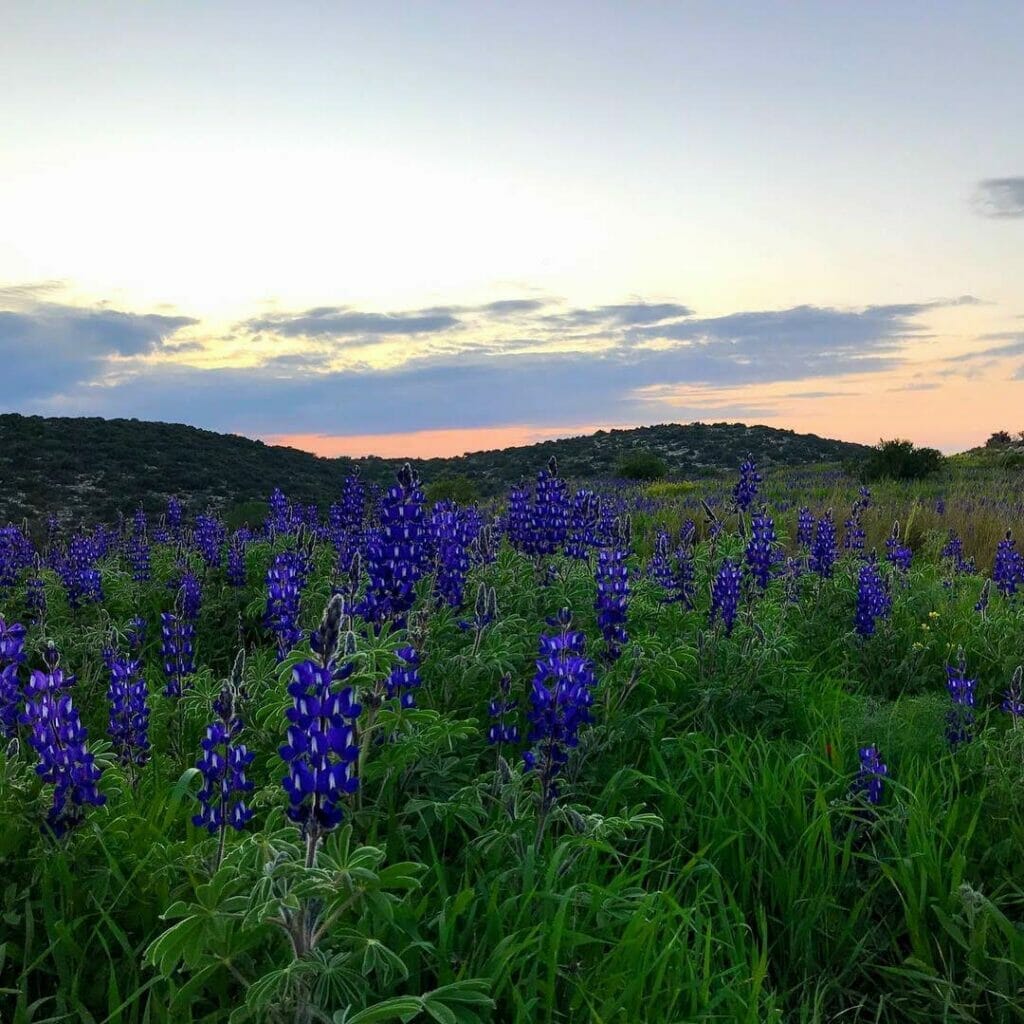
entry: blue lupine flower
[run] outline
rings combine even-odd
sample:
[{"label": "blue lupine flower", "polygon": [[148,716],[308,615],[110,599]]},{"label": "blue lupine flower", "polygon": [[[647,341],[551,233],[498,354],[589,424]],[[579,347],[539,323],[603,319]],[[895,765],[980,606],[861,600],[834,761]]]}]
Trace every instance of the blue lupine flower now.
[{"label": "blue lupine flower", "polygon": [[976,572],[976,566],[973,558],[965,558],[962,541],[954,529],[949,529],[948,540],[941,553],[941,557],[951,562],[954,572],[958,574],[970,575]]},{"label": "blue lupine flower", "polygon": [[855,627],[860,637],[867,638],[875,634],[876,620],[887,616],[891,609],[891,598],[887,582],[880,574],[876,564],[873,560],[864,564],[860,571],[858,581],[857,604],[855,616]]},{"label": "blue lupine flower", "polygon": [[150,563],[151,555],[147,532],[147,523],[144,510],[140,506],[136,511],[133,518],[133,529],[128,542],[128,557],[132,570],[132,578],[137,582],[148,582],[151,577],[151,567]]},{"label": "blue lupine flower", "polygon": [[900,542],[900,528],[899,523],[895,521],[890,535],[886,542],[887,554],[885,558],[901,572],[906,573],[911,566],[913,553],[911,549]]},{"label": "blue lupine flower", "polygon": [[531,511],[529,527],[529,553],[539,557],[553,555],[561,549],[567,537],[569,526],[569,503],[564,481],[558,476],[557,463],[552,455],[546,469],[538,473],[535,500]]},{"label": "blue lupine flower", "polygon": [[733,490],[733,500],[737,509],[743,512],[747,511],[753,503],[759,492],[759,486],[762,481],[762,477],[758,472],[755,463],[748,457],[740,467],[739,479]]},{"label": "blue lupine flower", "polygon": [[836,531],[830,508],[817,522],[809,561],[810,569],[823,578],[830,578],[833,574],[837,553]]},{"label": "blue lupine flower", "polygon": [[390,619],[396,627],[402,627],[415,599],[415,586],[425,570],[428,552],[423,510],[424,498],[418,476],[407,462],[397,476],[397,482],[388,489],[380,504],[380,526],[366,541],[366,566],[369,579],[368,586],[359,610],[365,620],[379,625]]},{"label": "blue lupine flower", "polygon": [[434,590],[438,599],[452,608],[460,608],[463,603],[466,577],[470,569],[469,546],[480,526],[479,518],[474,514],[475,510],[463,510],[454,501],[442,501],[437,503],[431,513],[428,532],[435,552],[436,569]]},{"label": "blue lupine flower", "polygon": [[593,702],[592,690],[595,683],[593,667],[585,655],[586,638],[582,632],[570,630],[571,616],[566,609],[557,617],[561,632],[540,637],[540,654],[532,684],[528,717],[531,727],[527,740],[533,747],[524,754],[525,769],[536,773],[539,782],[542,810],[546,810],[558,798],[557,778],[568,761],[569,751],[577,746],[579,727],[592,721],[589,710]]},{"label": "blue lupine flower", "polygon": [[295,525],[295,516],[291,504],[279,488],[275,488],[268,500],[268,506],[269,512],[265,524],[268,533],[272,536],[290,533]]},{"label": "blue lupine flower", "polygon": [[726,635],[730,635],[734,627],[738,610],[742,577],[742,571],[731,559],[725,559],[712,583],[711,594],[710,622],[713,625],[718,617],[722,619],[725,629]]},{"label": "blue lupine flower", "polygon": [[246,547],[245,540],[236,533],[232,538],[228,549],[226,574],[229,584],[236,588],[244,588],[247,582],[246,563]]},{"label": "blue lupine flower", "polygon": [[137,656],[140,654],[145,643],[147,632],[147,624],[145,619],[140,616],[135,616],[126,623],[125,639],[131,652]]},{"label": "blue lupine flower", "polygon": [[35,771],[44,782],[53,786],[53,797],[45,822],[58,838],[82,822],[87,805],[102,805],[106,799],[97,789],[101,773],[86,745],[87,733],[69,695],[62,692],[75,680],[57,667],[55,657],[46,671],[33,670],[26,692],[25,710],[19,720],[32,730],[28,740],[40,759]]},{"label": "blue lupine flower", "polygon": [[1024,668],[1018,665],[1014,672],[1009,686],[1005,694],[1005,698],[1001,706],[1003,711],[1009,714],[1015,719],[1024,718],[1024,685],[1022,685],[1022,675],[1024,675]]},{"label": "blue lupine flower", "polygon": [[315,635],[320,661],[309,660],[295,665],[288,690],[294,705],[286,712],[289,723],[286,744],[280,748],[280,755],[289,769],[282,782],[289,799],[288,817],[302,827],[304,836],[315,838],[322,832],[336,827],[343,819],[342,799],[359,787],[353,771],[359,752],[353,726],[361,711],[351,687],[336,688],[355,670],[351,660],[339,666],[336,661],[344,602],[336,596],[329,604],[322,625]]},{"label": "blue lupine flower", "polygon": [[799,510],[798,516],[796,540],[799,545],[806,548],[810,548],[812,544],[813,540],[815,525],[815,520],[809,508],[805,506]]},{"label": "blue lupine flower", "polygon": [[227,684],[214,704],[217,719],[207,725],[204,738],[201,742],[202,753],[196,765],[203,779],[203,785],[198,794],[201,809],[192,819],[194,825],[206,829],[210,834],[221,833],[222,837],[228,826],[240,832],[253,816],[253,811],[245,804],[245,794],[253,790],[253,784],[244,774],[254,755],[237,739],[244,726],[236,708],[241,695],[232,685]]},{"label": "blue lupine flower", "polygon": [[683,541],[673,556],[671,581],[667,595],[662,598],[662,603],[669,604],[677,603],[687,610],[691,610],[695,607],[696,591],[696,571],[692,541]]},{"label": "blue lupine flower", "polygon": [[364,542],[365,490],[357,469],[344,480],[340,501],[331,506],[328,517],[329,535],[337,554],[339,572],[344,574],[349,571],[353,559],[361,550]]},{"label": "blue lupine flower", "polygon": [[181,572],[177,582],[171,581],[169,587],[178,592],[178,599],[177,603],[182,617],[193,623],[198,621],[202,605],[202,588],[198,577],[189,569],[185,568]]},{"label": "blue lupine flower", "polygon": [[16,583],[22,571],[32,566],[35,560],[35,553],[31,542],[19,528],[11,525],[0,527],[0,588],[11,587]]},{"label": "blue lupine flower", "polygon": [[881,803],[883,796],[884,781],[888,774],[888,767],[881,759],[878,749],[874,745],[859,749],[860,767],[854,785],[854,794],[865,800],[872,805],[877,805]]},{"label": "blue lupine flower", "polygon": [[591,490],[580,489],[573,497],[569,512],[569,522],[564,551],[567,557],[576,560],[583,561],[589,559],[591,550],[598,544],[596,534],[600,513],[600,500]]},{"label": "blue lupine flower", "polygon": [[0,732],[6,738],[14,737],[16,731],[20,705],[22,697],[18,677],[19,667],[25,661],[24,645],[26,629],[21,623],[8,623],[0,614]]},{"label": "blue lupine flower", "polygon": [[664,530],[660,528],[656,534],[652,556],[646,565],[646,575],[660,588],[667,591],[672,587],[674,575],[671,559],[669,534]]},{"label": "blue lupine flower", "polygon": [[979,598],[974,607],[975,611],[981,614],[984,619],[988,607],[992,581],[989,579],[985,579],[980,592]]},{"label": "blue lupine flower", "polygon": [[531,543],[530,518],[530,502],[529,493],[525,485],[519,484],[512,488],[508,496],[506,519],[506,534],[512,547],[521,552],[525,553],[529,551]]},{"label": "blue lupine flower", "polygon": [[997,545],[992,578],[1000,593],[1007,597],[1015,595],[1024,581],[1024,560],[1021,555],[1016,549],[1016,542],[1012,535],[1012,531],[1007,530],[1005,536]]},{"label": "blue lupine flower", "polygon": [[751,536],[745,551],[746,562],[756,583],[762,590],[767,588],[778,560],[774,522],[765,509],[760,512],[753,516],[751,522]]},{"label": "blue lupine flower", "polygon": [[627,563],[628,552],[620,547],[600,550],[595,570],[596,590],[595,609],[597,613],[597,622],[606,643],[606,656],[611,660],[617,659],[628,640],[626,625],[630,592],[629,575]]},{"label": "blue lupine flower", "polygon": [[180,697],[189,684],[189,677],[195,673],[195,624],[176,612],[162,612],[161,617],[161,653],[166,680],[164,694],[169,697]]},{"label": "blue lupine flower", "polygon": [[75,535],[71,540],[66,554],[57,558],[54,566],[65,588],[70,607],[77,608],[90,603],[101,603],[103,599],[101,576],[95,564],[99,556],[101,545],[96,543],[96,538],[91,538],[84,535]]},{"label": "blue lupine flower", "polygon": [[953,749],[960,744],[968,742],[973,738],[973,733],[976,679],[967,677],[966,658],[962,649],[958,648],[956,665],[946,665],[947,679],[947,687],[953,706],[947,716],[947,739]]},{"label": "blue lupine flower", "polygon": [[180,503],[174,496],[168,499],[165,517],[165,525],[172,538],[176,539],[180,536],[183,522],[182,507]]},{"label": "blue lupine flower", "polygon": [[150,746],[148,735],[149,710],[148,705],[148,688],[137,660],[115,655],[110,662],[110,682],[107,695],[109,704],[109,721],[108,734],[112,739],[114,748],[123,766],[140,766],[148,762]]},{"label": "blue lupine flower", "polygon": [[515,716],[519,702],[510,698],[512,677],[506,673],[499,682],[499,696],[490,701],[488,711],[491,721],[487,738],[489,744],[499,746],[505,743],[519,743],[520,729]]},{"label": "blue lupine flower", "polygon": [[223,560],[221,551],[226,535],[226,530],[223,524],[214,515],[200,515],[196,517],[194,528],[194,538],[195,544],[207,568],[218,568]]},{"label": "blue lupine flower", "polygon": [[34,573],[26,580],[26,606],[30,613],[33,622],[40,623],[45,619],[48,609],[48,605],[44,581],[40,575],[41,569],[37,564]]},{"label": "blue lupine flower", "polygon": [[844,523],[844,550],[852,552],[862,552],[865,547],[866,534],[862,522],[862,509],[867,506],[862,504],[862,500],[858,499],[853,506],[849,517]]},{"label": "blue lupine flower", "polygon": [[287,655],[302,639],[302,631],[298,623],[301,601],[301,592],[305,585],[305,559],[293,550],[277,553],[267,573],[267,600],[263,620],[265,627],[275,634],[278,662],[283,661]]},{"label": "blue lupine flower", "polygon": [[399,662],[391,669],[386,681],[386,695],[388,699],[398,698],[401,707],[407,709],[415,706],[414,691],[422,685],[420,673],[420,655],[414,647],[407,645],[394,651]]}]

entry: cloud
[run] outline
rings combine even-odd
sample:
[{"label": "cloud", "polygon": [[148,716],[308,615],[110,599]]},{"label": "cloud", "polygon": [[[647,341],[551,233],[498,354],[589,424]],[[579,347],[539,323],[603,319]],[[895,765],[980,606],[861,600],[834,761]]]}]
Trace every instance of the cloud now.
[{"label": "cloud", "polygon": [[977,212],[984,216],[994,218],[1013,218],[1024,217],[1024,176],[987,179],[979,182],[974,199],[974,205]]},{"label": "cloud", "polygon": [[691,315],[694,311],[685,305],[670,302],[658,303],[635,302],[627,304],[604,305],[588,308],[577,308],[563,313],[553,314],[543,318],[546,323],[567,328],[616,327],[627,327],[645,324],[652,324]]},{"label": "cloud", "polygon": [[533,313],[545,307],[548,303],[542,300],[534,299],[512,299],[510,300],[498,300],[479,307],[478,308],[481,312],[498,317]]},{"label": "cloud", "polygon": [[390,336],[443,332],[459,325],[460,321],[446,309],[405,313],[377,313],[356,311],[345,307],[317,307],[298,314],[278,313],[247,321],[243,326],[254,333],[270,332],[287,337],[333,337],[338,338]]},{"label": "cloud", "polygon": [[29,301],[19,309],[0,310],[0,363],[9,386],[9,399],[20,400],[58,394],[74,386],[94,380],[118,357],[134,357],[151,353],[178,330],[199,322],[189,317],[131,313],[105,308],[95,308]]},{"label": "cloud", "polygon": [[978,341],[1001,341],[1003,343],[969,351],[949,358],[948,362],[957,363],[964,361],[989,360],[1024,354],[1024,335],[1019,332],[994,332],[979,336]]},{"label": "cloud", "polygon": [[[14,358],[17,401],[23,410],[55,414],[126,415],[182,421],[245,434],[390,434],[412,430],[493,428],[511,423],[569,424],[647,421],[659,406],[676,412],[700,405],[692,389],[734,388],[825,379],[830,381],[899,367],[905,342],[928,338],[921,316],[936,307],[962,302],[964,298],[848,309],[805,305],[700,318],[680,302],[636,302],[553,311],[554,300],[504,299],[478,306],[444,306],[393,313],[365,312],[337,304],[270,314],[235,325],[231,340],[242,343],[254,333],[288,342],[254,367],[197,366],[176,360],[180,344],[163,344],[191,318],[37,306],[14,324],[0,322],[0,354]],[[49,357],[27,354],[37,343],[44,325],[64,342],[54,371]],[[368,348],[358,361],[338,362],[333,357],[340,338],[349,355],[362,343]],[[403,362],[375,358],[374,338]],[[829,397],[838,391],[793,392],[793,397]],[[744,409],[741,396],[738,404],[723,404],[720,411]],[[401,344],[402,336],[420,339],[424,344]],[[575,329],[587,327],[585,347]],[[160,349],[160,360],[139,358]]]}]

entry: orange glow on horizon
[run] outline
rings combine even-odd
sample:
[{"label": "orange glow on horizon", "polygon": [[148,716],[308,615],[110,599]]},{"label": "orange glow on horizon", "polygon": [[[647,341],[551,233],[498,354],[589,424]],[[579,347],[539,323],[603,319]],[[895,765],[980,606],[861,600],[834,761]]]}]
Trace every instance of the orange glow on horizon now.
[{"label": "orange glow on horizon", "polygon": [[382,434],[350,435],[298,434],[265,435],[262,439],[269,444],[289,446],[325,457],[358,457],[372,455],[384,458],[428,458],[457,456],[472,452],[530,445],[541,441],[590,434],[600,429],[612,429],[611,425],[587,424],[559,427],[548,427],[518,424],[504,426],[473,428],[450,428]]}]

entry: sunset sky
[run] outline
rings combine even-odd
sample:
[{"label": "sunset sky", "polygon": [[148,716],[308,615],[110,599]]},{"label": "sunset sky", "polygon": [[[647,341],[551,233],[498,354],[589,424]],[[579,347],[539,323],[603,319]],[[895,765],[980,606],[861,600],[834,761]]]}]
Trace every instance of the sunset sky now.
[{"label": "sunset sky", "polygon": [[0,40],[0,412],[137,417],[182,422],[333,454],[449,454],[633,424],[739,419],[867,442],[895,434],[951,451],[982,442],[995,429],[1024,429],[1024,59],[1024,5],[1001,2],[925,3],[222,3],[7,3]]}]

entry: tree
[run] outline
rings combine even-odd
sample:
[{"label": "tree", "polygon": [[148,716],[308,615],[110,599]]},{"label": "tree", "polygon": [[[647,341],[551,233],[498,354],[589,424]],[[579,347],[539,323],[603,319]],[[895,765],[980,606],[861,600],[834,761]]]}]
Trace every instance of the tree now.
[{"label": "tree", "polygon": [[1013,440],[1009,432],[1003,430],[992,433],[986,442],[985,448],[1004,448],[1009,447]]},{"label": "tree", "polygon": [[620,463],[616,472],[617,476],[623,479],[641,481],[651,481],[661,479],[667,475],[667,467],[660,457],[651,452],[637,452],[624,458]]},{"label": "tree", "polygon": [[862,466],[861,475],[867,481],[889,479],[906,481],[920,479],[938,472],[941,468],[944,460],[942,455],[936,448],[918,447],[908,440],[902,439],[882,440],[875,447]]},{"label": "tree", "polygon": [[477,501],[479,496],[475,485],[468,477],[460,475],[439,478],[428,485],[425,491],[425,498],[430,503],[446,500],[451,500],[463,506]]}]

